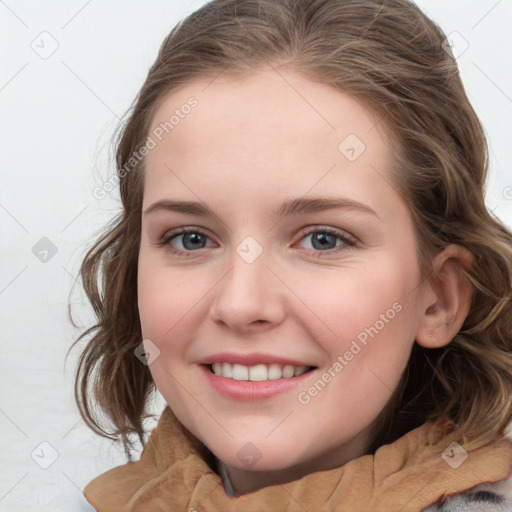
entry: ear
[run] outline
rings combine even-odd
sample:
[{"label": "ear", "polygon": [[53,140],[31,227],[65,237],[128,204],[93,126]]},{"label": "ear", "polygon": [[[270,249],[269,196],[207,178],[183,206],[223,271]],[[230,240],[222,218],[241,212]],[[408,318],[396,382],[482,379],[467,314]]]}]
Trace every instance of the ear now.
[{"label": "ear", "polygon": [[425,309],[421,317],[416,335],[417,343],[427,348],[437,348],[447,345],[460,330],[470,310],[472,294],[472,286],[463,273],[463,268],[471,268],[474,263],[474,258],[471,252],[461,246],[450,245],[435,257],[433,268],[432,284],[428,284],[428,289],[425,295]]}]

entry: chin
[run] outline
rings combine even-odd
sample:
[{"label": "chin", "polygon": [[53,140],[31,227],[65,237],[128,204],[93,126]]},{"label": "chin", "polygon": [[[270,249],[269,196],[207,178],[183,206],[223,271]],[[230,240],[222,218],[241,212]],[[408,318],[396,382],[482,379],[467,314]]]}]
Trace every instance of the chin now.
[{"label": "chin", "polygon": [[225,450],[215,451],[214,453],[217,458],[223,461],[225,465],[237,470],[258,472],[263,471],[276,471],[285,470],[300,464],[302,461],[295,458],[290,458],[290,449],[277,450],[270,447],[259,449],[255,444],[248,442],[239,449],[227,451]]}]

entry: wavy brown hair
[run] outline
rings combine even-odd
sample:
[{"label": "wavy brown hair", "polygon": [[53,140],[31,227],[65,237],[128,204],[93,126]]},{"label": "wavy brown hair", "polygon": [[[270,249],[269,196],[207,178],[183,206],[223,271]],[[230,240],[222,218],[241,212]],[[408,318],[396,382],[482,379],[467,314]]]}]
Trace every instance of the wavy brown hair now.
[{"label": "wavy brown hair", "polygon": [[78,362],[74,394],[83,420],[98,434],[122,442],[128,455],[134,433],[142,442],[148,399],[155,388],[148,368],[133,355],[142,338],[137,302],[137,265],[140,239],[144,162],[131,158],[145,144],[153,114],[168,94],[196,79],[225,75],[235,77],[248,76],[260,67],[285,68],[304,74],[309,79],[334,86],[367,106],[384,123],[394,164],[393,185],[408,204],[416,226],[418,259],[423,278],[430,280],[433,258],[450,243],[466,247],[475,257],[476,264],[465,273],[473,288],[472,306],[461,330],[447,346],[429,350],[414,342],[408,365],[391,399],[375,421],[377,430],[368,454],[428,421],[455,426],[463,442],[477,436],[476,447],[501,437],[512,416],[512,233],[485,208],[484,190],[488,168],[488,148],[483,128],[465,93],[456,62],[439,27],[408,0],[213,0],[181,21],[164,40],[145,81],[115,139],[116,157],[122,210],[86,254],[81,267],[81,281],[98,320],[74,342],[89,338]]}]

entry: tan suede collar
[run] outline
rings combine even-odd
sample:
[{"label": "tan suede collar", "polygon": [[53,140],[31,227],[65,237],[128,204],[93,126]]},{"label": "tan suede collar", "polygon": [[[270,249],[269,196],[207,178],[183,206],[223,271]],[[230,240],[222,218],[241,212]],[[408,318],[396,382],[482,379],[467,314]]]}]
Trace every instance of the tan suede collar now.
[{"label": "tan suede collar", "polygon": [[339,468],[310,474],[301,479],[282,485],[269,486],[252,493],[232,498],[226,495],[219,475],[213,471],[208,462],[210,453],[176,418],[168,406],[162,414],[157,427],[151,435],[139,461],[114,468],[95,478],[83,489],[87,499],[99,512],[175,512],[179,511],[258,512],[326,511],[349,512],[419,512],[430,505],[482,483],[504,480],[510,476],[512,465],[512,442],[505,437],[474,451],[470,444],[464,448],[469,456],[459,465],[449,459],[463,453],[459,445],[449,445],[456,440],[452,434],[446,434],[443,440],[432,446],[425,444],[426,434],[433,424],[427,423],[405,435],[394,443],[382,446],[372,455],[366,455],[351,461]]}]

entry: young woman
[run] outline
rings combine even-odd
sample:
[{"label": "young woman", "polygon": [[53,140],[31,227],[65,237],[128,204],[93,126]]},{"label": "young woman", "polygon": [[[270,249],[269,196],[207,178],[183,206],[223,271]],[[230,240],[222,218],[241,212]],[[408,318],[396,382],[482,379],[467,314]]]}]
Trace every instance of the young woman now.
[{"label": "young woman", "polygon": [[[129,451],[131,433],[144,440],[143,422],[150,393],[157,389],[168,403],[139,460],[114,469],[94,479],[85,489],[86,498],[99,511],[372,511],[495,510],[511,505],[512,444],[505,435],[512,418],[512,234],[486,209],[484,198],[487,158],[484,131],[463,89],[456,62],[441,30],[408,0],[213,0],[182,21],[165,39],[117,142],[117,165],[123,211],[83,260],[82,279],[99,320],[79,362],[76,397],[84,419],[99,434],[121,439]],[[92,409],[99,406],[115,427],[109,431]]]}]

